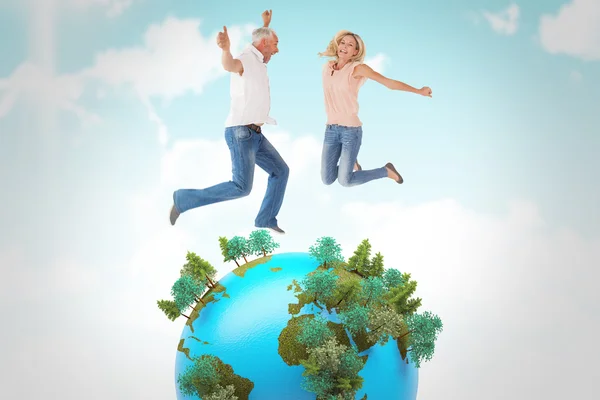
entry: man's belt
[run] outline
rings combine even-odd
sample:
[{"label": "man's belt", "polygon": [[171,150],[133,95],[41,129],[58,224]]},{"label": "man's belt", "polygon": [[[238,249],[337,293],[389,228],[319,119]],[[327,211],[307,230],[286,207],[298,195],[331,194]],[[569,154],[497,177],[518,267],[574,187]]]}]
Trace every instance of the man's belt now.
[{"label": "man's belt", "polygon": [[261,134],[261,127],[257,125],[253,124],[250,124],[245,126],[259,134]]}]

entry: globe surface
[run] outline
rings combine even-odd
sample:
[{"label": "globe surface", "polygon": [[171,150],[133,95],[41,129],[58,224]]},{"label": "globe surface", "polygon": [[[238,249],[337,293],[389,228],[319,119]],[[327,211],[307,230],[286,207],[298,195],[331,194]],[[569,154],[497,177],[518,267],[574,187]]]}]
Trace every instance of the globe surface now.
[{"label": "globe surface", "polygon": [[[316,395],[301,388],[304,366],[288,366],[278,353],[279,336],[292,316],[288,312],[288,304],[298,302],[293,291],[288,288],[294,280],[301,282],[305,276],[316,269],[319,263],[307,253],[281,253],[267,257],[241,274],[230,272],[218,282],[225,287],[225,291],[215,295],[215,301],[206,304],[192,323],[184,326],[176,358],[175,369],[177,399],[200,399],[196,396],[184,396],[180,391],[176,378],[189,366],[193,364],[192,359],[205,355],[213,355],[232,367],[235,374],[251,380],[254,386],[248,398],[252,400],[314,400]],[[378,344],[359,354],[369,356],[359,375],[365,379],[362,388],[357,392],[356,399],[361,399],[366,393],[369,400],[416,400],[418,381],[418,370],[412,363],[402,360],[395,340],[391,339],[383,346]],[[300,314],[313,313],[313,306],[306,305]]]}]

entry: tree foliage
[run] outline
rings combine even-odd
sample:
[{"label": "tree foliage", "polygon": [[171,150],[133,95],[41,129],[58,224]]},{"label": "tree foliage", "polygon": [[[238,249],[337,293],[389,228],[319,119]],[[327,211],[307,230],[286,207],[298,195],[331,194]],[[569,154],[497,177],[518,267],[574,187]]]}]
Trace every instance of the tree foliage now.
[{"label": "tree foliage", "polygon": [[217,385],[214,392],[210,394],[203,397],[204,400],[238,400],[238,396],[235,395],[235,389],[234,385],[228,385],[224,387],[220,385]]},{"label": "tree foliage", "polygon": [[414,293],[417,286],[417,282],[413,280],[410,280],[411,274],[405,272],[402,276],[402,283],[400,286],[394,287],[390,290],[387,296],[389,298],[389,302],[395,307],[397,313],[406,316],[410,315],[416,312],[421,305],[421,298],[412,299],[410,298]]},{"label": "tree foliage", "polygon": [[258,256],[262,255],[266,257],[268,253],[272,253],[276,248],[279,248],[279,244],[275,242],[268,231],[263,229],[252,231],[249,236],[248,247],[249,253]]},{"label": "tree foliage", "polygon": [[355,270],[361,273],[364,269],[370,263],[371,251],[371,245],[368,239],[364,239],[358,246],[354,252],[353,256],[348,259],[348,270]]},{"label": "tree foliage", "polygon": [[303,365],[307,365],[311,368],[310,373],[306,373],[302,386],[306,390],[315,393],[319,399],[354,399],[355,392],[362,387],[363,379],[357,374],[364,367],[364,361],[359,356],[354,348],[350,348],[337,342],[335,336],[331,336],[317,347],[308,350],[309,356],[308,360],[302,360]]},{"label": "tree foliage", "polygon": [[358,246],[353,255],[348,261],[348,265],[347,269],[351,271],[357,271],[361,276],[366,277],[372,276],[374,277],[382,275],[384,271],[383,256],[379,251],[372,259],[371,256],[371,245],[368,239],[364,239]]},{"label": "tree foliage", "polygon": [[297,337],[298,342],[306,346],[310,349],[318,346],[328,339],[334,336],[334,332],[327,326],[327,320],[320,315],[316,315],[315,317],[303,320],[300,324],[300,331]]},{"label": "tree foliage", "polygon": [[368,308],[357,303],[352,303],[354,304],[347,309],[339,313],[339,317],[342,322],[349,332],[353,335],[365,330],[369,323],[369,310]]},{"label": "tree foliage", "polygon": [[384,271],[383,256],[379,251],[368,264],[363,268],[362,275],[369,277],[381,277]]},{"label": "tree foliage", "polygon": [[172,321],[174,321],[181,315],[182,315],[189,319],[189,317],[181,313],[175,302],[171,300],[158,300],[157,303],[160,310],[164,312],[167,317]]},{"label": "tree foliage", "polygon": [[385,287],[388,291],[395,287],[402,285],[404,281],[403,282],[402,274],[399,270],[392,268],[385,270],[383,274],[383,279]]},{"label": "tree foliage", "polygon": [[223,258],[223,262],[227,262],[232,260],[232,257],[229,255],[228,250],[228,239],[225,237],[219,237],[219,245]]},{"label": "tree foliage", "polygon": [[336,291],[338,276],[331,270],[318,270],[313,274],[306,276],[300,284],[304,288],[304,292],[316,302],[320,301],[325,303],[333,297]]},{"label": "tree foliage", "polygon": [[193,252],[188,251],[186,257],[187,262],[182,268],[180,272],[180,276],[189,276],[195,280],[199,284],[203,286],[206,285],[212,288],[212,280],[218,271],[208,262]]},{"label": "tree foliage", "polygon": [[228,254],[232,259],[236,260],[243,257],[246,263],[248,262],[246,256],[250,255],[250,251],[249,249],[248,242],[245,237],[239,236],[234,236],[228,243],[227,248],[228,246]]},{"label": "tree foliage", "polygon": [[335,305],[335,307],[345,308],[350,305],[360,300],[362,288],[361,284],[359,280],[352,279],[337,283],[336,290],[335,298],[339,299]]},{"label": "tree foliage", "polygon": [[379,277],[369,277],[361,281],[362,290],[361,294],[363,303],[363,305],[367,306],[377,304],[381,304],[384,300],[384,296],[386,292],[384,286],[383,279]]},{"label": "tree foliage", "polygon": [[181,393],[187,396],[192,396],[196,394],[202,397],[215,391],[220,381],[221,377],[217,370],[216,357],[211,355],[203,355],[199,358],[195,359],[194,364],[187,367],[185,371],[179,375],[177,380]]},{"label": "tree foliage", "polygon": [[201,295],[204,287],[199,285],[190,275],[184,275],[177,280],[173,285],[171,290],[171,294],[177,307],[180,312],[183,312],[189,308]]},{"label": "tree foliage", "polygon": [[331,237],[322,237],[317,240],[315,245],[310,246],[309,251],[310,255],[315,258],[327,268],[327,263],[338,262],[343,262],[344,260],[341,251],[341,246]]},{"label": "tree foliage", "polygon": [[386,344],[390,337],[395,338],[399,337],[403,328],[402,323],[403,317],[397,313],[392,307],[386,306],[385,306],[372,309],[369,315],[369,321],[368,325],[369,331],[367,335],[371,342],[376,342],[382,345]]},{"label": "tree foliage", "polygon": [[410,334],[408,344],[410,346],[411,358],[418,369],[423,361],[428,361],[432,359],[435,349],[435,342],[439,334],[443,328],[442,320],[436,315],[427,311],[420,314],[413,314],[407,317],[406,321]]}]

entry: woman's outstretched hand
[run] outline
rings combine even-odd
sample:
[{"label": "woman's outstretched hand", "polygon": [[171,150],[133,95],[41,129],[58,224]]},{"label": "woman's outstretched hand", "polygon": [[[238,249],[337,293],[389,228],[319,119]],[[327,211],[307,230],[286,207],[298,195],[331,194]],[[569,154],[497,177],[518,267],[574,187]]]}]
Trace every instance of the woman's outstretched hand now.
[{"label": "woman's outstretched hand", "polygon": [[417,91],[418,94],[429,97],[432,97],[432,90],[428,87],[423,87]]}]

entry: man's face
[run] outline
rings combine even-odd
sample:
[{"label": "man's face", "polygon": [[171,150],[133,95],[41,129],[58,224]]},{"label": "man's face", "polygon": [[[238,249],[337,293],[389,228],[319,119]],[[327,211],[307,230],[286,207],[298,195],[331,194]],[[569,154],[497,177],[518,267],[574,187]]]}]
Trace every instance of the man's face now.
[{"label": "man's face", "polygon": [[273,34],[271,37],[263,39],[262,52],[264,59],[264,63],[268,63],[272,55],[279,53],[278,46],[278,38],[276,34]]}]

